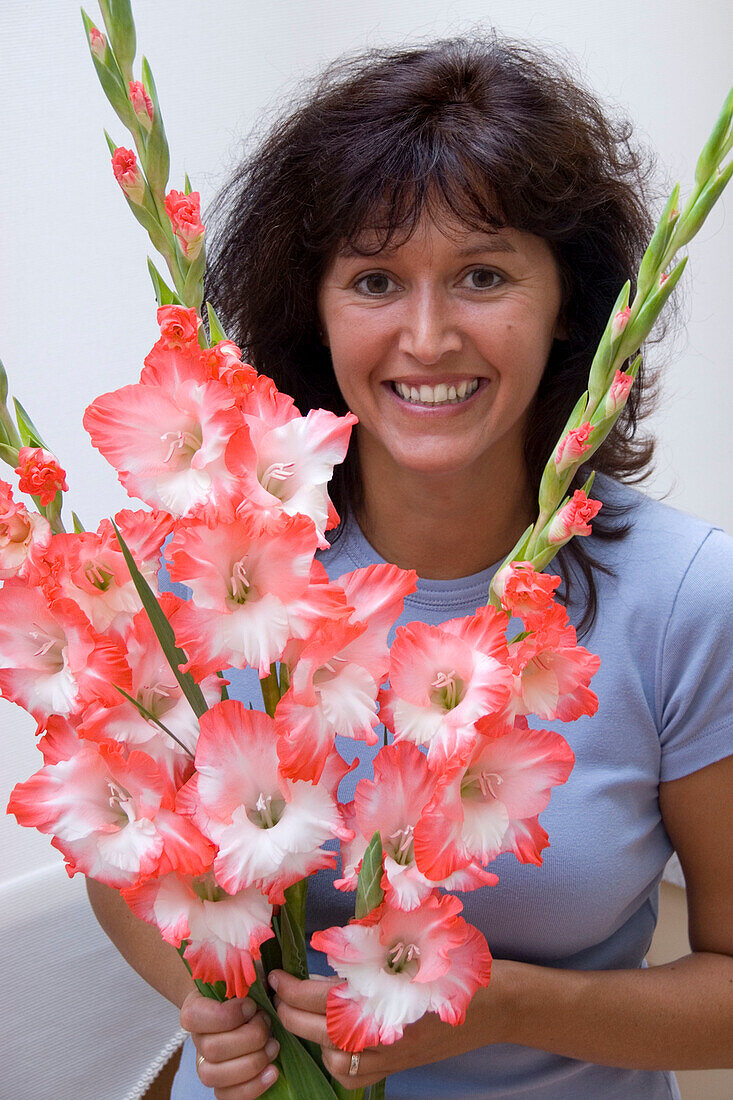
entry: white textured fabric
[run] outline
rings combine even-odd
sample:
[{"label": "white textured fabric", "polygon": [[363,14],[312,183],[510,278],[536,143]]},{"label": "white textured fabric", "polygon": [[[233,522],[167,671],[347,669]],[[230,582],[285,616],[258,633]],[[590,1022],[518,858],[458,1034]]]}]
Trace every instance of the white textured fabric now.
[{"label": "white textured fabric", "polygon": [[0,885],[0,965],[2,976],[2,1005],[3,1058],[0,1073],[0,1095],[19,1100],[139,1100],[155,1074],[185,1037],[179,1027],[177,1010],[133,973],[97,925],[87,899],[82,875],[70,881],[60,863]]}]

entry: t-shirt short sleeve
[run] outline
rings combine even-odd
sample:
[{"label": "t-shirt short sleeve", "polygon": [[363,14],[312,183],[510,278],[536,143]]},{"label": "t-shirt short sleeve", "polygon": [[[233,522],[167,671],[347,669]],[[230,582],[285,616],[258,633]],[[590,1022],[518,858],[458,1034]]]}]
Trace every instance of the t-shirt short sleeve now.
[{"label": "t-shirt short sleeve", "polygon": [[667,781],[679,778],[733,754],[733,540],[718,529],[713,529],[705,537],[685,572],[678,588],[661,648],[657,688],[659,694],[657,712],[661,718],[660,739],[662,751],[660,781]]}]

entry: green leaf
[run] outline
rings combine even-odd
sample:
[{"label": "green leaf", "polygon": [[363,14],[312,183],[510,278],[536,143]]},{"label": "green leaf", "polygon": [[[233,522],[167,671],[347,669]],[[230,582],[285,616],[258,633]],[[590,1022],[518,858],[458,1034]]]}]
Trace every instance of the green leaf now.
[{"label": "green leaf", "polygon": [[[112,57],[109,42],[104,61],[100,61],[92,51],[88,35],[95,24],[82,9],[82,17],[91,58],[104,93],[111,105],[122,122],[128,129],[135,129],[135,117],[129,99],[128,91],[114,58]],[[109,58],[110,63],[106,64]]]},{"label": "green leaf", "polygon": [[141,703],[117,685],[114,685],[115,689],[131,703],[145,719],[152,722],[157,726],[182,748],[192,760],[194,755],[171,730],[157,718]]},{"label": "green leaf", "polygon": [[[296,1100],[338,1100],[337,1095],[318,1066],[300,1041],[284,1028],[260,980],[250,987],[249,996],[268,1014],[274,1035],[280,1044],[278,1062],[281,1068],[281,1076],[275,1087],[282,1081],[290,1087],[291,1092],[281,1094],[285,1096],[291,1095]],[[264,1096],[269,1097],[276,1097],[271,1088]]]},{"label": "green leaf", "polygon": [[104,133],[110,154],[114,155],[118,146],[111,137],[105,128]]},{"label": "green leaf", "polygon": [[6,463],[14,470],[18,465],[19,455],[17,449],[4,443],[0,443],[0,459]]},{"label": "green leaf", "polygon": [[369,1100],[385,1100],[386,1092],[386,1080],[384,1077],[382,1080],[369,1087]]},{"label": "green leaf", "polygon": [[187,195],[191,194],[193,190],[189,177],[187,173],[185,173],[184,181],[184,194]]},{"label": "green leaf", "polygon": [[206,304],[211,345],[219,343],[220,341],[228,339],[227,335],[211,303],[207,302]]},{"label": "green leaf", "polygon": [[[229,699],[229,695],[226,684],[222,683],[220,690],[220,695],[221,701],[225,701]],[[219,670],[216,674],[220,679],[224,680],[224,674]]]},{"label": "green leaf", "polygon": [[173,630],[156,597],[138,568],[117,526],[111,521],[119,542],[133,582],[166,658],[184,694],[197,717],[201,717],[208,708],[200,688],[189,672],[182,672],[179,666],[187,661],[185,653],[176,644]]},{"label": "green leaf", "polygon": [[276,706],[280,699],[280,693],[277,676],[276,665],[273,663],[267,676],[260,678],[260,685],[265,711],[270,718],[274,717],[275,710]]},{"label": "green leaf", "polygon": [[380,834],[377,830],[373,835],[365,851],[358,877],[355,910],[355,916],[358,920],[364,917],[382,903],[384,895],[381,885],[383,870],[383,852]]},{"label": "green leaf", "polygon": [[287,890],[285,894],[286,904],[281,907],[279,915],[280,923],[280,941],[282,953],[283,967],[286,971],[302,980],[306,980],[309,976],[303,918],[300,913],[299,896],[295,895],[289,899]]},{"label": "green leaf", "polygon": [[73,528],[75,533],[83,533],[85,529],[80,519],[75,511],[72,511]]},{"label": "green leaf", "polygon": [[146,143],[144,165],[146,175],[152,189],[161,196],[164,195],[170,171],[170,157],[168,144],[164,128],[154,79],[147,59],[143,57],[142,66],[143,84],[150,97],[153,104],[153,118],[152,127]]},{"label": "green leaf", "polygon": [[725,154],[726,142],[730,132],[733,118],[733,87],[729,92],[714,127],[703,148],[698,159],[695,172],[695,181],[699,184],[705,184],[715,170]]},{"label": "green leaf", "polygon": [[18,400],[14,398],[14,403],[16,414],[16,418],[21,439],[24,446],[39,447],[50,450],[43,441],[41,436],[27,412]]},{"label": "green leaf", "polygon": [[136,35],[130,0],[99,0],[99,5],[112,47],[116,55],[123,73],[130,74],[136,51]]},{"label": "green leaf", "polygon": [[202,241],[201,250],[191,264],[186,275],[182,295],[185,306],[196,308],[199,313],[203,297],[203,277],[206,261],[205,246]]},{"label": "green leaf", "polygon": [[169,287],[158,271],[152,260],[149,257],[147,263],[149,273],[153,284],[155,296],[158,306],[173,304],[178,305],[183,304],[177,293]]}]

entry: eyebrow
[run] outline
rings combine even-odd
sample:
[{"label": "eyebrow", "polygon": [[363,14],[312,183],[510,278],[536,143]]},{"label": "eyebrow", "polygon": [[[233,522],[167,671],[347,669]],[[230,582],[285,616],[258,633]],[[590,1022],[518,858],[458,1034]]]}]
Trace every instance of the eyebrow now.
[{"label": "eyebrow", "polygon": [[[480,242],[473,243],[463,248],[458,252],[458,256],[465,257],[481,252],[502,253],[515,253],[516,249],[508,240],[497,233],[484,236]],[[381,255],[390,256],[397,251],[397,247],[387,247],[374,251],[360,249],[354,245],[346,244],[337,251],[337,257],[346,259],[375,257]]]}]

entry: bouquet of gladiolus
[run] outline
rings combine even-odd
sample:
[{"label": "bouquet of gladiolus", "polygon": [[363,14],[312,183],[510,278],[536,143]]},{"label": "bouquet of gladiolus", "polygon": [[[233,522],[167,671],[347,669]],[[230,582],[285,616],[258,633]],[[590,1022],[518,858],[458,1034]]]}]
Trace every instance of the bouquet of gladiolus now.
[{"label": "bouquet of gladiolus", "polygon": [[[289,397],[245,362],[209,306],[206,332],[201,315],[204,233],[195,192],[166,192],[169,153],[149,65],[134,81],[135,36],[128,2],[102,2],[107,37],[84,16],[93,60],[108,98],[134,138],[138,154],[112,144],[114,172],[134,213],[167,263],[174,290],[151,264],[161,331],[137,382],[93,400],[83,419],[94,445],[115,468],[126,491],[148,508],[122,511],[88,533],[74,514],[71,533],[61,520],[65,473],[19,402],[10,413],[4,374],[0,396],[0,456],[12,466],[34,509],[15,499],[11,485],[0,482],[0,692],[36,717],[44,766],[13,791],[9,807],[21,823],[51,834],[70,875],[81,872],[119,890],[133,911],[177,947],[202,992],[217,998],[250,994],[269,1015],[281,1048],[273,1097],[363,1097],[364,1089],[348,1093],[324,1071],[317,1046],[299,1041],[282,1028],[262,979],[277,966],[304,978],[308,973],[304,923],[308,877],[338,860],[328,842],[340,842],[341,890],[356,891],[355,920],[310,937],[343,981],[328,991],[327,1028],[333,1043],[350,1052],[400,1039],[404,1027],[429,1011],[460,1025],[473,992],[489,982],[491,955],[483,936],[460,916],[461,902],[448,892],[497,884],[489,865],[502,852],[539,865],[549,837],[538,821],[554,785],[567,781],[574,755],[560,734],[530,727],[528,718],[571,720],[594,712],[598,702],[588,684],[600,661],[581,646],[555,593],[560,578],[541,572],[570,537],[587,534],[600,504],[572,482],[621,414],[641,358],[632,359],[681,273],[684,261],[665,274],[677,248],[691,238],[732,173],[716,170],[733,143],[731,96],[700,159],[694,192],[680,215],[675,191],[645,256],[633,304],[624,287],[594,361],[589,383],[547,465],[540,490],[539,515],[497,574],[486,606],[436,627],[414,622],[391,633],[416,574],[385,563],[330,579],[318,556],[338,520],[326,490],[334,465],[344,459],[354,418],[316,409],[302,417]],[[371,779],[360,779],[351,802],[339,802],[339,783],[352,768],[338,752],[337,736],[376,745],[380,723],[386,729]],[[264,708],[256,711],[227,696],[227,670],[250,667],[259,673]],[[190,599],[158,589],[162,555],[171,581],[186,585]],[[512,618],[522,629],[506,640]]]}]

